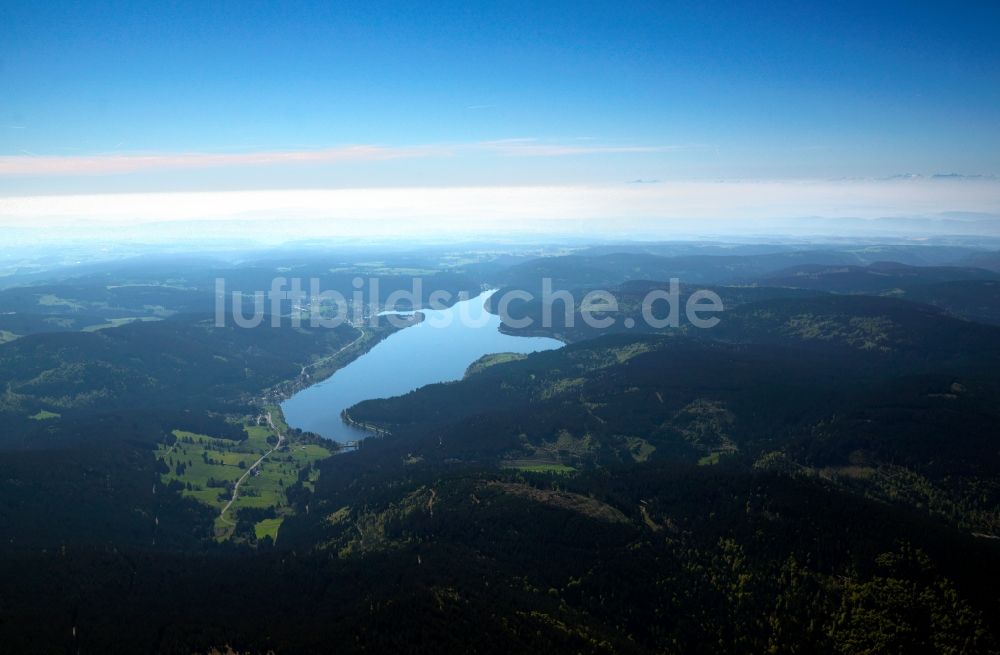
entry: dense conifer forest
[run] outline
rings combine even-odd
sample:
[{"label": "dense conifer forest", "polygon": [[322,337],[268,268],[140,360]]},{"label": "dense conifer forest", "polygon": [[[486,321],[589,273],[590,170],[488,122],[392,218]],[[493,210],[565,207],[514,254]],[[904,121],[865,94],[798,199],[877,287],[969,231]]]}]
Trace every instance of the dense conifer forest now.
[{"label": "dense conifer forest", "polygon": [[[1000,509],[1000,327],[995,326],[996,295],[979,295],[973,312],[965,299],[998,276],[989,269],[911,261],[935,251],[902,250],[909,264],[873,263],[851,250],[788,251],[775,246],[775,254],[737,256],[587,253],[501,263],[491,256],[439,274],[462,287],[538,286],[546,275],[576,298],[607,284],[623,317],[640,317],[639,298],[684,272],[719,294],[726,306],[715,329],[593,327],[562,322],[529,330],[567,342],[561,349],[521,356],[492,355],[472,364],[463,379],[352,406],[349,418],[380,430],[350,453],[282,422],[275,401],[302,386],[304,367],[321,360],[327,376],[392,331],[354,349],[358,327],[213,327],[211,316],[187,311],[212,299],[190,298],[160,318],[81,331],[59,321],[0,345],[4,423],[0,456],[0,638],[10,652],[201,652],[229,648],[238,652],[425,651],[431,643],[438,652],[927,652],[974,653],[998,650]],[[3,291],[14,317],[24,303],[60,292],[64,310],[79,316],[103,293],[77,278]],[[280,486],[252,480],[229,515],[218,516],[238,474],[279,441],[286,437],[260,480],[280,477]],[[510,306],[514,318],[541,314],[537,302]],[[678,292],[681,302],[699,287],[685,283]]]}]

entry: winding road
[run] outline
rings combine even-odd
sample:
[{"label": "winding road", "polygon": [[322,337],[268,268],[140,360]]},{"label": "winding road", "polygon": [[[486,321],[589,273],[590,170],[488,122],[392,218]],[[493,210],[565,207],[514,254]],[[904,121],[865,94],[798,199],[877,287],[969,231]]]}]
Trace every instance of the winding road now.
[{"label": "winding road", "polygon": [[278,435],[278,442],[269,450],[260,456],[235,483],[232,497],[222,509],[220,513],[220,520],[234,526],[234,523],[225,518],[225,514],[235,501],[237,500],[240,486],[249,475],[271,454],[282,447],[285,440],[285,435],[280,432],[273,423],[271,413],[267,412],[265,416],[269,427]]},{"label": "winding road", "polygon": [[[232,496],[220,512],[220,520],[231,525],[236,525],[231,521],[225,518],[226,513],[238,498],[240,486],[253,471],[262,464],[264,460],[274,452],[282,447],[286,438],[275,426],[272,419],[271,412],[267,412],[265,416],[268,424],[278,437],[278,442],[269,450],[260,456],[241,476],[235,483]],[[349,348],[355,345],[365,337],[367,332],[362,328],[358,327],[359,335],[355,340],[329,355],[310,364],[305,365],[301,368],[300,376],[308,376],[306,370],[336,357]]]}]

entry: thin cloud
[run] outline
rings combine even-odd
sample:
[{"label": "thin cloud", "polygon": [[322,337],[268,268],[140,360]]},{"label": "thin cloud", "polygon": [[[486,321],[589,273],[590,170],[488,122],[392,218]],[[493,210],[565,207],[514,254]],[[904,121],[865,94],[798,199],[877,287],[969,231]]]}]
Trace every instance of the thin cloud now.
[{"label": "thin cloud", "polygon": [[409,147],[392,148],[370,145],[357,145],[314,150],[265,151],[238,153],[197,153],[104,154],[84,156],[0,156],[0,175],[11,176],[77,175],[123,173],[163,169],[189,169],[290,164],[317,162],[341,162],[372,161],[441,155],[441,148]]},{"label": "thin cloud", "polygon": [[598,154],[633,153],[659,153],[689,149],[696,146],[670,145],[666,146],[628,145],[583,145],[552,143],[543,142],[535,139],[507,139],[482,142],[476,145],[477,148],[491,151],[506,156],[537,157],[553,157]]},{"label": "thin cloud", "polygon": [[37,155],[33,154],[0,156],[0,176],[96,175],[172,169],[195,169],[296,164],[376,161],[419,158],[449,157],[464,153],[485,152],[505,157],[556,157],[622,153],[656,153],[689,148],[693,146],[655,146],[633,145],[566,144],[529,139],[506,139],[458,144],[436,144],[413,146],[353,145],[329,148],[274,151],[265,150],[233,153],[219,152],[155,153],[108,153],[89,155]]},{"label": "thin cloud", "polygon": [[321,223],[331,219],[363,229],[389,220],[419,231],[442,219],[467,228],[497,225],[509,220],[605,221],[609,229],[620,229],[619,220],[630,220],[663,226],[698,225],[701,232],[759,229],[759,221],[788,220],[788,227],[803,226],[802,217],[827,217],[835,228],[840,218],[894,220],[972,213],[987,217],[978,221],[937,221],[940,228],[1000,235],[1000,196],[997,181],[925,181],[905,185],[873,181],[845,182],[775,180],[755,182],[668,182],[646,185],[602,185],[491,187],[414,187],[90,194],[74,195],[0,196],[0,227],[114,226],[169,221],[230,220],[257,220],[280,226],[293,219]]}]

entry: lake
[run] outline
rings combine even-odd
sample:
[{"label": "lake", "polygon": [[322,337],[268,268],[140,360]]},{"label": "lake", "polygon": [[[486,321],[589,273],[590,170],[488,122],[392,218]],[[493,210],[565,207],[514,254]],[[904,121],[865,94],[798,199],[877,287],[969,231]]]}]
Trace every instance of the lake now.
[{"label": "lake", "polygon": [[461,379],[469,365],[485,354],[504,352],[527,353],[559,348],[563,343],[547,337],[515,337],[499,332],[500,318],[485,311],[484,302],[494,291],[487,291],[472,299],[459,302],[445,310],[420,310],[426,316],[423,322],[394,333],[323,381],[300,391],[280,405],[288,425],[340,442],[358,439],[370,435],[365,431],[346,424],[340,419],[341,411],[363,400],[401,395],[424,385]]}]

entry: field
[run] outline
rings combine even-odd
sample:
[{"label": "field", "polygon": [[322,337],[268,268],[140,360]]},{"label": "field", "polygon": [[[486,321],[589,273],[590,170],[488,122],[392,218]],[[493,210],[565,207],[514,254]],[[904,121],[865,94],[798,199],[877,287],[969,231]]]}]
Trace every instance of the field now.
[{"label": "field", "polygon": [[[173,445],[159,447],[157,457],[170,469],[161,476],[164,483],[176,481],[183,486],[182,494],[221,512],[232,496],[233,485],[260,457],[269,451],[277,440],[276,432],[265,426],[253,425],[245,428],[248,437],[241,442],[178,430],[173,431],[176,440]],[[290,438],[281,449],[270,454],[240,485],[238,497],[226,513],[215,521],[217,537],[226,538],[232,535],[241,509],[273,509],[278,518],[261,520],[254,528],[259,538],[268,533],[275,538],[282,517],[291,511],[287,506],[285,489],[298,481],[302,469],[310,469],[304,484],[311,486],[318,475],[312,464],[331,455],[331,451],[314,443],[301,443]]]},{"label": "field", "polygon": [[144,322],[162,320],[160,317],[123,317],[121,318],[114,318],[108,319],[106,323],[87,326],[83,328],[83,332],[92,332],[104,329],[119,327],[136,321],[140,321]]},{"label": "field", "polygon": [[547,473],[568,474],[575,473],[576,469],[570,466],[553,462],[547,462],[536,460],[526,459],[524,460],[511,460],[504,463],[504,468],[513,469],[526,472],[537,473]]},{"label": "field", "polygon": [[255,535],[258,540],[262,539],[266,536],[270,536],[272,540],[276,540],[277,538],[278,531],[283,520],[283,517],[272,519],[263,519],[255,525]]}]

